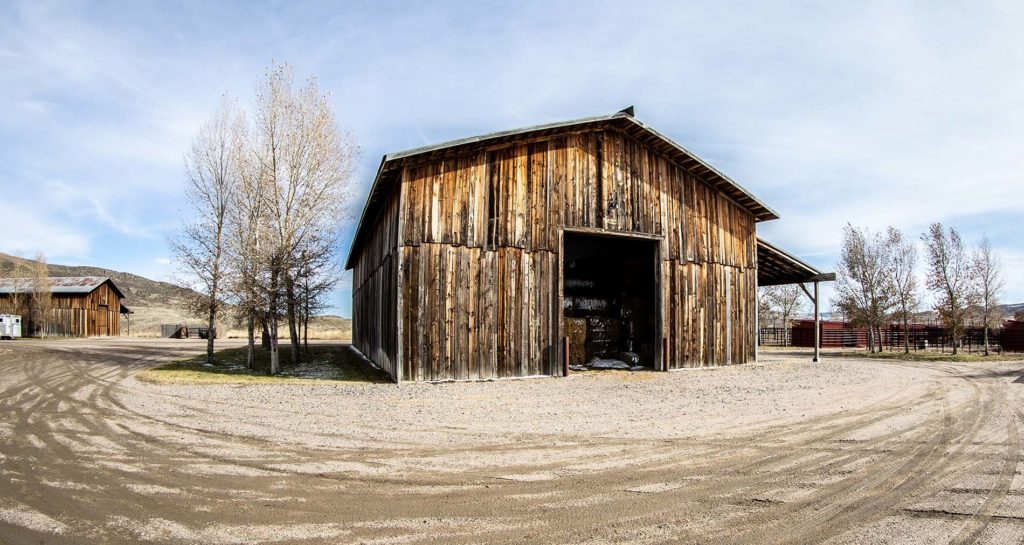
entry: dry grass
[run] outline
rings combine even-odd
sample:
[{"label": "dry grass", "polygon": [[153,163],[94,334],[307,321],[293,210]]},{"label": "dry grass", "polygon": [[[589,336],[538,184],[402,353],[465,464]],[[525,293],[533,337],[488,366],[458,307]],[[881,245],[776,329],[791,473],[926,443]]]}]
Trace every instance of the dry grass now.
[{"label": "dry grass", "polygon": [[347,345],[323,345],[311,345],[299,364],[292,364],[290,350],[285,348],[280,351],[282,372],[278,375],[269,375],[269,354],[258,347],[256,354],[256,370],[249,370],[245,364],[247,350],[244,346],[216,351],[214,364],[206,364],[204,355],[170,363],[140,372],[136,376],[139,380],[160,384],[333,384],[340,382],[368,384],[390,382],[390,378],[360,357]]},{"label": "dry grass", "polygon": [[999,354],[992,351],[988,357],[976,352],[971,353],[961,352],[955,355],[950,352],[941,352],[937,350],[924,350],[907,353],[900,351],[868,353],[865,349],[855,351],[839,351],[835,352],[829,351],[828,356],[833,357],[884,359],[890,360],[927,362],[931,361],[954,362],[977,362],[975,363],[1018,361],[1024,360],[1024,354],[1007,352]]},{"label": "dry grass", "polygon": [[[165,324],[199,324],[203,322],[187,311],[180,308],[164,307],[132,307],[130,335],[128,335],[128,324],[122,316],[121,329],[126,336],[146,338],[160,338],[160,325]],[[351,340],[351,320],[335,316],[322,316],[311,319],[309,335],[310,340],[333,340],[346,341]],[[247,334],[246,330],[237,328],[229,328],[225,333],[226,338],[245,338]],[[229,324],[234,323],[233,317],[229,316],[224,321]],[[283,336],[287,335],[287,331],[282,331]]]}]

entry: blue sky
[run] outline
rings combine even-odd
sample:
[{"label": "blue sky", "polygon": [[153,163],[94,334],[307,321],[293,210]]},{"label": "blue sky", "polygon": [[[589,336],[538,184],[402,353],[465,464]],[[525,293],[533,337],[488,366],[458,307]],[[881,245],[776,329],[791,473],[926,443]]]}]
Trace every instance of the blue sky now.
[{"label": "blue sky", "polygon": [[[833,269],[844,223],[878,229],[894,224],[916,237],[931,220],[956,225],[971,243],[988,233],[1007,270],[1006,302],[1024,301],[1024,248],[1019,235],[1024,217],[1024,55],[1024,3],[665,2],[268,2],[34,2],[0,4],[0,214],[4,227],[0,251],[24,255],[45,252],[52,262],[97,265],[165,279],[174,273],[165,240],[182,218],[182,157],[196,129],[210,115],[224,92],[250,101],[257,81],[271,60],[290,62],[300,75],[313,74],[332,95],[340,118],[355,134],[364,151],[358,181],[362,198],[384,153],[485,132],[612,112],[633,103],[639,118],[703,157],[778,210],[783,219],[759,225],[759,234],[824,269]],[[351,296],[345,288],[335,295],[335,311],[348,316]]]}]

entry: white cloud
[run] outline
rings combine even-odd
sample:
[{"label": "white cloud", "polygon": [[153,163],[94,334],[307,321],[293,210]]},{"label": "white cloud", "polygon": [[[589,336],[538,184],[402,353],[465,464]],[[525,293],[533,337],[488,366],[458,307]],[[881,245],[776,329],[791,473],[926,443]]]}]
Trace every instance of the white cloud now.
[{"label": "white cloud", "polygon": [[0,222],[3,226],[3,234],[0,238],[0,251],[11,254],[33,256],[39,252],[45,253],[51,261],[59,259],[81,259],[88,255],[91,249],[91,238],[86,234],[64,226],[50,217],[45,216],[41,211],[29,210],[0,201]]}]

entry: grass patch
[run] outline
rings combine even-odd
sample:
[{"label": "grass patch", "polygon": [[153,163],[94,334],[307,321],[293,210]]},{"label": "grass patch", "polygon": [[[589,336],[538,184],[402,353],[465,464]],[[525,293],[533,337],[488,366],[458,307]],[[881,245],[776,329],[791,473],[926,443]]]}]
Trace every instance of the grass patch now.
[{"label": "grass patch", "polygon": [[990,352],[989,357],[975,351],[971,353],[961,352],[955,355],[950,352],[926,351],[912,351],[908,354],[900,351],[870,353],[865,351],[852,351],[830,352],[830,356],[850,358],[861,358],[927,362],[937,361],[946,362],[972,362],[976,363],[1018,361],[1024,360],[1024,353],[1000,353]]},{"label": "grass patch", "polygon": [[161,384],[264,384],[369,383],[387,383],[392,381],[387,374],[373,367],[346,345],[319,345],[309,346],[309,353],[303,353],[298,364],[292,363],[290,346],[284,345],[280,347],[281,371],[278,375],[269,375],[270,356],[257,345],[256,352],[256,370],[250,370],[245,366],[247,347],[240,347],[221,350],[214,353],[214,364],[206,364],[206,354],[161,365],[138,373],[136,377],[143,381]]}]

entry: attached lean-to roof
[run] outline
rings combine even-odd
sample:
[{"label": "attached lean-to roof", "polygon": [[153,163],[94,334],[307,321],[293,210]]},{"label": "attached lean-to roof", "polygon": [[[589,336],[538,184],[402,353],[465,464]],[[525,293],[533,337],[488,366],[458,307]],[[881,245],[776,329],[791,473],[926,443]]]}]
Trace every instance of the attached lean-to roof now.
[{"label": "attached lean-to roof", "polygon": [[801,283],[820,281],[835,281],[835,273],[826,273],[821,271],[792,255],[758,237],[757,242],[757,274],[758,286],[766,286]]},{"label": "attached lean-to roof", "polygon": [[[114,291],[120,298],[124,298],[124,294],[109,277],[87,276],[89,277],[48,277],[51,285],[51,294],[89,294],[104,283],[109,281]],[[30,294],[33,290],[33,282],[31,278],[9,278],[0,280],[0,295],[5,295],[17,292]]]},{"label": "attached lean-to roof", "polygon": [[355,257],[376,220],[381,202],[396,181],[396,173],[410,160],[419,160],[430,156],[441,158],[460,154],[466,146],[481,145],[498,145],[526,138],[535,138],[589,128],[599,129],[608,128],[617,129],[663,153],[680,166],[694,173],[707,183],[725,194],[754,215],[755,222],[778,219],[778,214],[772,209],[739,184],[688,150],[632,116],[632,107],[614,114],[539,125],[460,139],[385,155],[381,163],[363,209],[346,263],[346,269],[353,269]]}]

